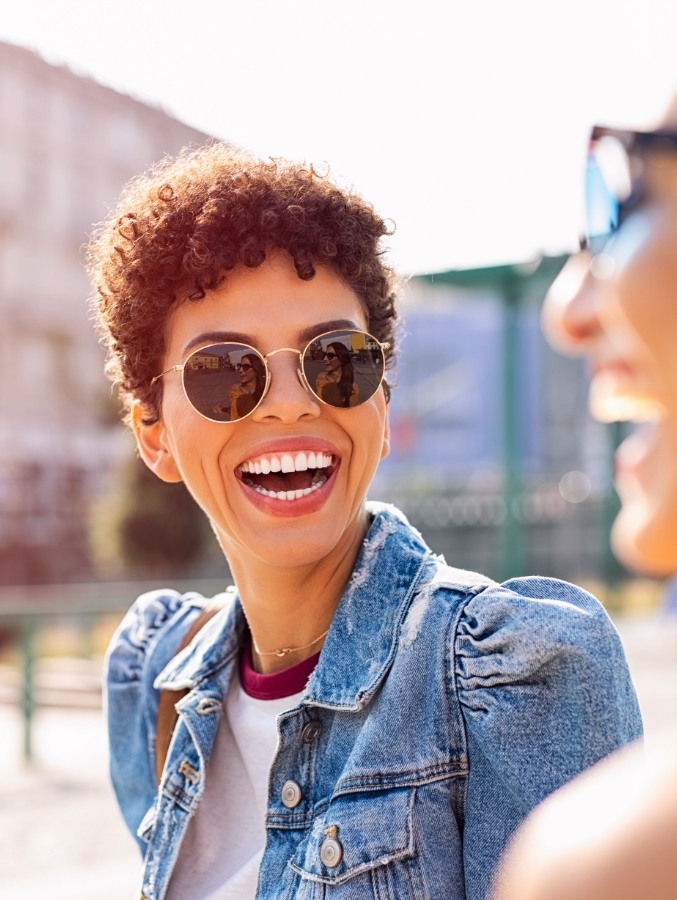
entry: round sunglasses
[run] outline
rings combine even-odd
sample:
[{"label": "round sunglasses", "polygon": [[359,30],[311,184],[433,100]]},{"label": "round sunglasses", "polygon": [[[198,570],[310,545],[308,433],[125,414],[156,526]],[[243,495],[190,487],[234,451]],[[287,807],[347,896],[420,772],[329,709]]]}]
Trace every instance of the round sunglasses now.
[{"label": "round sunglasses", "polygon": [[[263,354],[250,345],[239,342],[218,342],[195,350],[183,364],[174,365],[152,379],[151,385],[172,372],[181,372],[185,396],[197,412],[208,420],[220,423],[238,422],[251,414],[261,403],[269,388],[271,376],[267,360],[280,352],[290,352],[299,355],[300,366],[297,370],[299,380],[309,392],[323,403],[335,408],[352,408],[370,400],[381,386],[385,371],[385,351],[391,345],[379,341],[370,334],[359,330],[343,329],[321,334],[313,339],[301,350],[285,347]],[[334,358],[339,359],[340,367],[329,373],[325,361]]]}]

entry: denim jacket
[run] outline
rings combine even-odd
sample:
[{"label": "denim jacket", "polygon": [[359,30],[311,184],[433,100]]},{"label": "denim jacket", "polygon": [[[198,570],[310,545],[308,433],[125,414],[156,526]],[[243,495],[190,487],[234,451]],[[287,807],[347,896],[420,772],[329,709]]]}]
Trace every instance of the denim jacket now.
[{"label": "denim jacket", "polygon": [[[267,839],[259,874],[257,900],[483,900],[500,854],[514,829],[540,800],[591,764],[642,734],[639,710],[620,641],[605,611],[592,596],[570,584],[542,577],[517,578],[500,585],[477,574],[452,568],[433,555],[402,514],[389,505],[370,503],[372,524],[301,702],[278,718],[278,746],[269,779]],[[204,790],[204,775],[247,624],[235,589],[224,594],[224,607],[180,654],[174,656],[183,634],[203,603],[201,596],[162,590],[142,595],[127,614],[113,639],[107,659],[107,694],[112,778],[121,809],[144,854],[142,898],[163,899],[186,828]],[[178,703],[179,718],[158,791],[154,778],[154,752],[158,689],[191,689]]]}]

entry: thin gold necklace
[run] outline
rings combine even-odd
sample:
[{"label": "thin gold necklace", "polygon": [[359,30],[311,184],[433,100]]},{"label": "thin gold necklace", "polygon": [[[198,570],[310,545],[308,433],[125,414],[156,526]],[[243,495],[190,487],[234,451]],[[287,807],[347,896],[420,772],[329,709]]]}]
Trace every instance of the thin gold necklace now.
[{"label": "thin gold necklace", "polygon": [[325,631],[308,644],[297,647],[288,647],[270,651],[264,651],[260,650],[252,634],[252,643],[256,653],[260,656],[275,656],[282,658],[291,653],[299,652],[313,646],[321,640],[328,634],[330,629],[328,627]]}]

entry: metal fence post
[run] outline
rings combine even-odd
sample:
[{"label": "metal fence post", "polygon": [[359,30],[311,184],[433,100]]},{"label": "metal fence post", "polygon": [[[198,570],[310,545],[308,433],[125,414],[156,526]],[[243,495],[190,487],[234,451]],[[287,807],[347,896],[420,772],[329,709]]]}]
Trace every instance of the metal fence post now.
[{"label": "metal fence post", "polygon": [[35,706],[34,688],[35,630],[33,616],[24,616],[21,620],[22,686],[21,704],[23,719],[23,754],[25,762],[31,762],[33,753],[32,740],[32,733],[33,717]]},{"label": "metal fence post", "polygon": [[503,321],[503,345],[502,412],[503,416],[502,429],[503,444],[502,448],[503,492],[506,514],[500,537],[499,573],[501,581],[522,574],[523,562],[523,529],[518,510],[522,492],[520,446],[522,425],[522,407],[519,394],[519,375],[521,355],[519,345],[519,317],[521,276],[510,273],[502,282]]}]

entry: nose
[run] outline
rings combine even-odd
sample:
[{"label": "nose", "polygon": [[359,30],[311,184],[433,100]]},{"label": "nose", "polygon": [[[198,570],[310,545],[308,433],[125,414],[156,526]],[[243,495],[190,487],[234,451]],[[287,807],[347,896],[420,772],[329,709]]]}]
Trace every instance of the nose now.
[{"label": "nose", "polygon": [[288,350],[276,351],[269,356],[268,361],[270,376],[267,389],[261,402],[251,415],[254,421],[265,421],[276,420],[285,424],[292,424],[298,421],[317,418],[321,412],[321,403],[307,388],[300,372],[301,358],[297,351]]},{"label": "nose", "polygon": [[582,252],[572,257],[565,265],[547,293],[542,310],[541,318],[543,331],[548,341],[554,349],[569,355],[582,355],[599,333],[600,325],[596,312],[599,291],[602,290],[602,283],[593,273],[595,268],[600,269],[600,258],[592,258],[589,253]]}]

